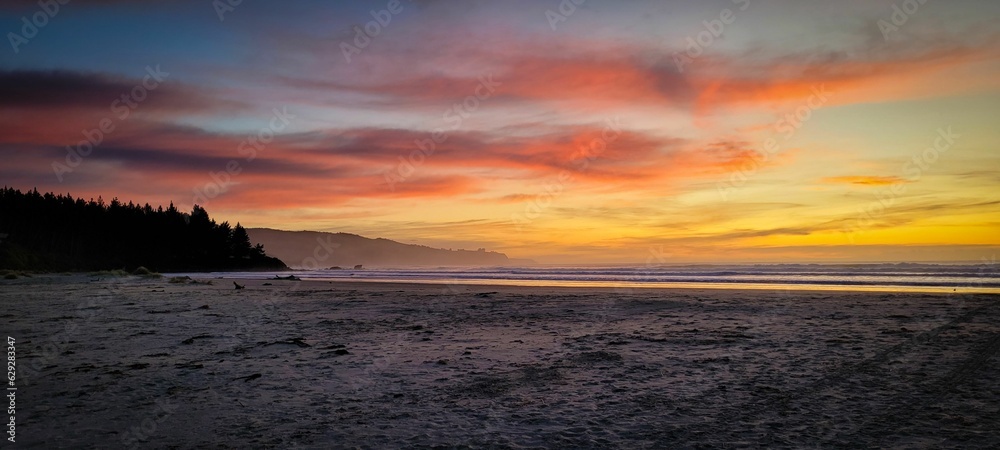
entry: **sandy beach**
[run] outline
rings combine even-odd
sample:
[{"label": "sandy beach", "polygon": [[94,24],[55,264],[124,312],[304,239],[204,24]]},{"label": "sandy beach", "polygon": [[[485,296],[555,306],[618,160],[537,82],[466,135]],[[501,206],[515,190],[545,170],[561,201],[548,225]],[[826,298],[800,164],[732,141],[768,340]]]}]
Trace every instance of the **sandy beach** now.
[{"label": "sandy beach", "polygon": [[1000,442],[1000,296],[903,293],[716,290],[610,289],[247,280],[245,289],[235,290],[231,280],[172,283],[167,279],[105,278],[78,275],[23,278],[0,282],[3,332],[17,342],[16,440],[20,448],[136,447],[165,448],[597,448],[874,447],[897,448],[995,448]]}]

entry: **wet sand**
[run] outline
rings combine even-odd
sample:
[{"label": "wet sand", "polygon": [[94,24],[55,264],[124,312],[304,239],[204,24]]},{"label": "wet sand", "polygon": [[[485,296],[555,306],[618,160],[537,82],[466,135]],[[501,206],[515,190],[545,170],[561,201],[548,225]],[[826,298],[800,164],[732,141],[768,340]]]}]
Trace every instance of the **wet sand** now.
[{"label": "wet sand", "polygon": [[20,447],[285,448],[546,448],[890,447],[895,448],[996,448],[1000,443],[1000,296],[907,293],[563,288],[246,280],[246,289],[234,290],[231,280],[211,280],[213,284],[169,283],[167,279],[38,276],[0,282],[1,332],[15,338],[17,350],[17,441]]}]

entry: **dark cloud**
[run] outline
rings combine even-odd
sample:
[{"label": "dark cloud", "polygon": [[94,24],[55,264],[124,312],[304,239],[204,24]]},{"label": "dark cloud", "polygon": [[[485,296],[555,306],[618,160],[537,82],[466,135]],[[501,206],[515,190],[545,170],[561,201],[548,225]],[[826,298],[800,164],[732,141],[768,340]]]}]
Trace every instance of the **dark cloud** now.
[{"label": "dark cloud", "polygon": [[1,71],[0,76],[0,106],[31,107],[62,106],[90,106],[107,103],[127,92],[135,85],[122,78],[117,78],[104,75],[90,74],[68,71]]},{"label": "dark cloud", "polygon": [[60,0],[0,0],[0,10],[20,12],[42,11],[41,3],[47,4],[56,3],[60,9],[72,6],[72,8],[93,7],[97,7],[111,5],[143,5],[159,3],[160,4],[181,4],[186,3],[190,5],[200,4],[192,0],[184,1],[154,0],[146,0],[139,2],[124,0],[88,0],[84,1],[78,0],[74,1]]},{"label": "dark cloud", "polygon": [[[129,78],[105,74],[58,70],[51,71],[35,70],[24,70],[6,71],[0,70],[0,108],[97,108],[106,109],[110,104],[124,95],[129,96],[139,88],[138,95],[146,95],[148,100],[143,100],[144,110],[151,107],[172,110],[195,111],[217,108],[239,108],[243,106],[237,102],[216,100],[208,93],[170,78],[169,72],[159,72],[162,81],[158,81],[148,74],[138,78]],[[149,71],[156,72],[157,67],[150,67]]]}]

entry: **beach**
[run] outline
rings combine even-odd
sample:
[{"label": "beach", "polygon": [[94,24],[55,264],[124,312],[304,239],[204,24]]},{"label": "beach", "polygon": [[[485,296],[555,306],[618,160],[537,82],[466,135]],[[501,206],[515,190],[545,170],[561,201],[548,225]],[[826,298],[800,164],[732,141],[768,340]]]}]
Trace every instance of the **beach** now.
[{"label": "beach", "polygon": [[238,280],[246,289],[234,289],[232,279],[111,277],[76,275],[42,275],[0,281],[3,333],[16,340],[16,442],[23,448],[119,447],[158,448],[687,448],[784,447],[995,448],[1000,442],[1000,295],[784,290],[587,288],[420,284],[335,281]]}]

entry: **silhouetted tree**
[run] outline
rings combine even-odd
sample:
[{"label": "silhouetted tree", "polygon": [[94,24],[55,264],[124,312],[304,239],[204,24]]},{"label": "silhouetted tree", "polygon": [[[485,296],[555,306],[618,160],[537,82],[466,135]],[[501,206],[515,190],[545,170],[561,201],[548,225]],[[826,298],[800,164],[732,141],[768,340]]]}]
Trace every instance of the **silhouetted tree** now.
[{"label": "silhouetted tree", "polygon": [[261,246],[253,248],[245,229],[239,224],[232,229],[227,221],[218,225],[201,206],[195,205],[190,214],[181,213],[172,202],[167,208],[123,203],[116,197],[107,205],[101,196],[96,200],[75,199],[69,194],[38,193],[37,188],[25,193],[5,186],[0,192],[0,233],[8,234],[0,245],[0,269],[43,270],[73,270],[132,269],[141,265],[155,271],[240,270],[253,269],[282,269],[286,266],[279,260],[265,255]]},{"label": "silhouetted tree", "polygon": [[232,231],[230,242],[232,255],[237,258],[247,258],[251,256],[253,248],[248,234],[241,224],[239,222]]}]

